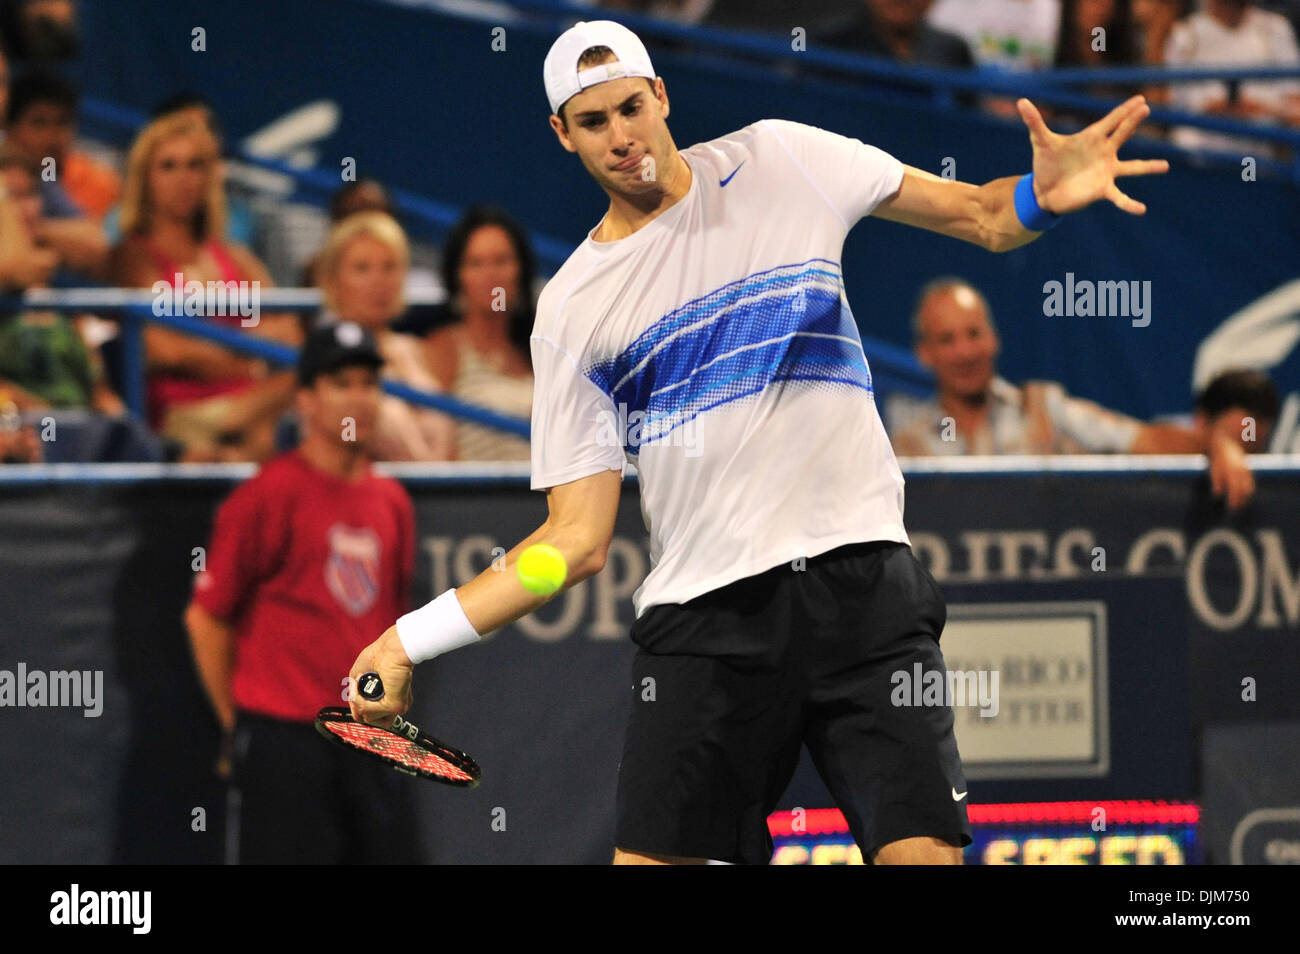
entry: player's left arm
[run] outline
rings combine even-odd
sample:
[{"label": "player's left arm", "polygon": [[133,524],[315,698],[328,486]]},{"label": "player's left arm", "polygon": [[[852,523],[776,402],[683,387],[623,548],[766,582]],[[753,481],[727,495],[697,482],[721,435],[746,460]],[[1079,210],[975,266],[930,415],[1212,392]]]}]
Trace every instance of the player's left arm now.
[{"label": "player's left arm", "polygon": [[[1147,206],[1125,194],[1115,182],[1120,177],[1165,173],[1169,167],[1166,160],[1120,160],[1116,154],[1150,112],[1144,96],[1134,96],[1079,133],[1064,135],[1052,132],[1030,100],[1022,98],[1016,105],[1028,129],[1033,153],[1033,195],[1039,207],[1054,216],[1076,211],[1104,198],[1129,214],[1144,215]],[[907,165],[899,189],[872,212],[875,216],[945,234],[999,253],[1031,243],[1043,233],[1024,226],[1016,209],[1015,192],[1020,176],[1000,178],[979,186],[939,177]]]}]

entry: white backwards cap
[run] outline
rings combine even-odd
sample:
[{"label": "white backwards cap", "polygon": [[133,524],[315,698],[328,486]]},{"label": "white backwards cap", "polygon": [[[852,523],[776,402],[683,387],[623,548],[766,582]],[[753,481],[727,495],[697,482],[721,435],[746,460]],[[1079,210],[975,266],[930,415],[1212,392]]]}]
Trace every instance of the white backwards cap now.
[{"label": "white backwards cap", "polygon": [[[554,43],[544,61],[544,83],[552,112],[556,114],[566,101],[586,88],[605,81],[628,77],[644,77],[653,81],[656,76],[647,51],[641,41],[631,30],[613,20],[581,21],[564,32]],[[584,51],[595,46],[606,46],[614,52],[617,61],[579,71],[576,64]]]}]

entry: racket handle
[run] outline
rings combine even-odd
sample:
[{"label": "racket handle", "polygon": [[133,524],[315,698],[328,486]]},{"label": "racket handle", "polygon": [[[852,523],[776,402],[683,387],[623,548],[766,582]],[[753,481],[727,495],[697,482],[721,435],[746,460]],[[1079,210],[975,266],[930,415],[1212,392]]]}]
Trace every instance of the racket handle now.
[{"label": "racket handle", "polygon": [[382,681],[377,672],[371,671],[365,673],[359,678],[357,683],[359,695],[368,700],[373,701],[381,699],[386,694]]}]

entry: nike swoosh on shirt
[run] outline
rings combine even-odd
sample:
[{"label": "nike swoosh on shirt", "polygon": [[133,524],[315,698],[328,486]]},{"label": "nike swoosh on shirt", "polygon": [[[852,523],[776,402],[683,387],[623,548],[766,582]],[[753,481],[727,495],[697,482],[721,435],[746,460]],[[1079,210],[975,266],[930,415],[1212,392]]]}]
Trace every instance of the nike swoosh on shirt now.
[{"label": "nike swoosh on shirt", "polygon": [[744,164],[743,160],[730,175],[720,181],[720,187],[725,187]]},{"label": "nike swoosh on shirt", "polygon": [[968,793],[964,792],[958,793],[954,786],[952,789],[952,797],[954,801],[959,801],[965,798]]}]

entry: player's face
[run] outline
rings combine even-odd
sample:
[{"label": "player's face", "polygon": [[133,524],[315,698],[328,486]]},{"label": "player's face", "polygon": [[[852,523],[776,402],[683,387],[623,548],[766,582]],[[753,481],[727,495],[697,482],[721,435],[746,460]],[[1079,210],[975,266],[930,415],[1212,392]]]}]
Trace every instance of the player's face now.
[{"label": "player's face", "polygon": [[606,191],[629,195],[648,194],[664,191],[658,180],[658,171],[669,168],[673,148],[666,121],[669,111],[667,96],[662,80],[656,79],[653,93],[644,78],[630,77],[597,84],[570,98],[565,105],[567,132],[557,115],[551,116],[551,123],[564,148],[577,154],[591,175]]},{"label": "player's face", "polygon": [[918,350],[918,358],[935,372],[940,393],[960,397],[972,397],[986,391],[992,380],[998,347],[997,338],[980,301],[969,289],[959,288],[932,295],[924,307],[922,317],[925,336]]},{"label": "player's face", "polygon": [[345,446],[357,445],[364,449],[371,445],[377,421],[381,394],[378,371],[366,366],[349,366],[317,377],[312,386],[303,390],[300,411],[314,431]]},{"label": "player's face", "polygon": [[384,327],[401,309],[403,284],[407,267],[397,249],[371,235],[361,234],[349,241],[339,257],[335,273],[325,278],[340,319],[359,323],[373,330]]},{"label": "player's face", "polygon": [[178,136],[158,144],[150,160],[147,173],[148,181],[149,207],[170,218],[184,219],[193,215],[204,201],[211,177],[214,173],[216,157],[203,143],[193,136]]},{"label": "player's face", "polygon": [[467,243],[460,267],[459,280],[467,311],[486,312],[507,310],[514,305],[518,294],[519,262],[508,233],[500,226],[489,225],[476,229]]}]

